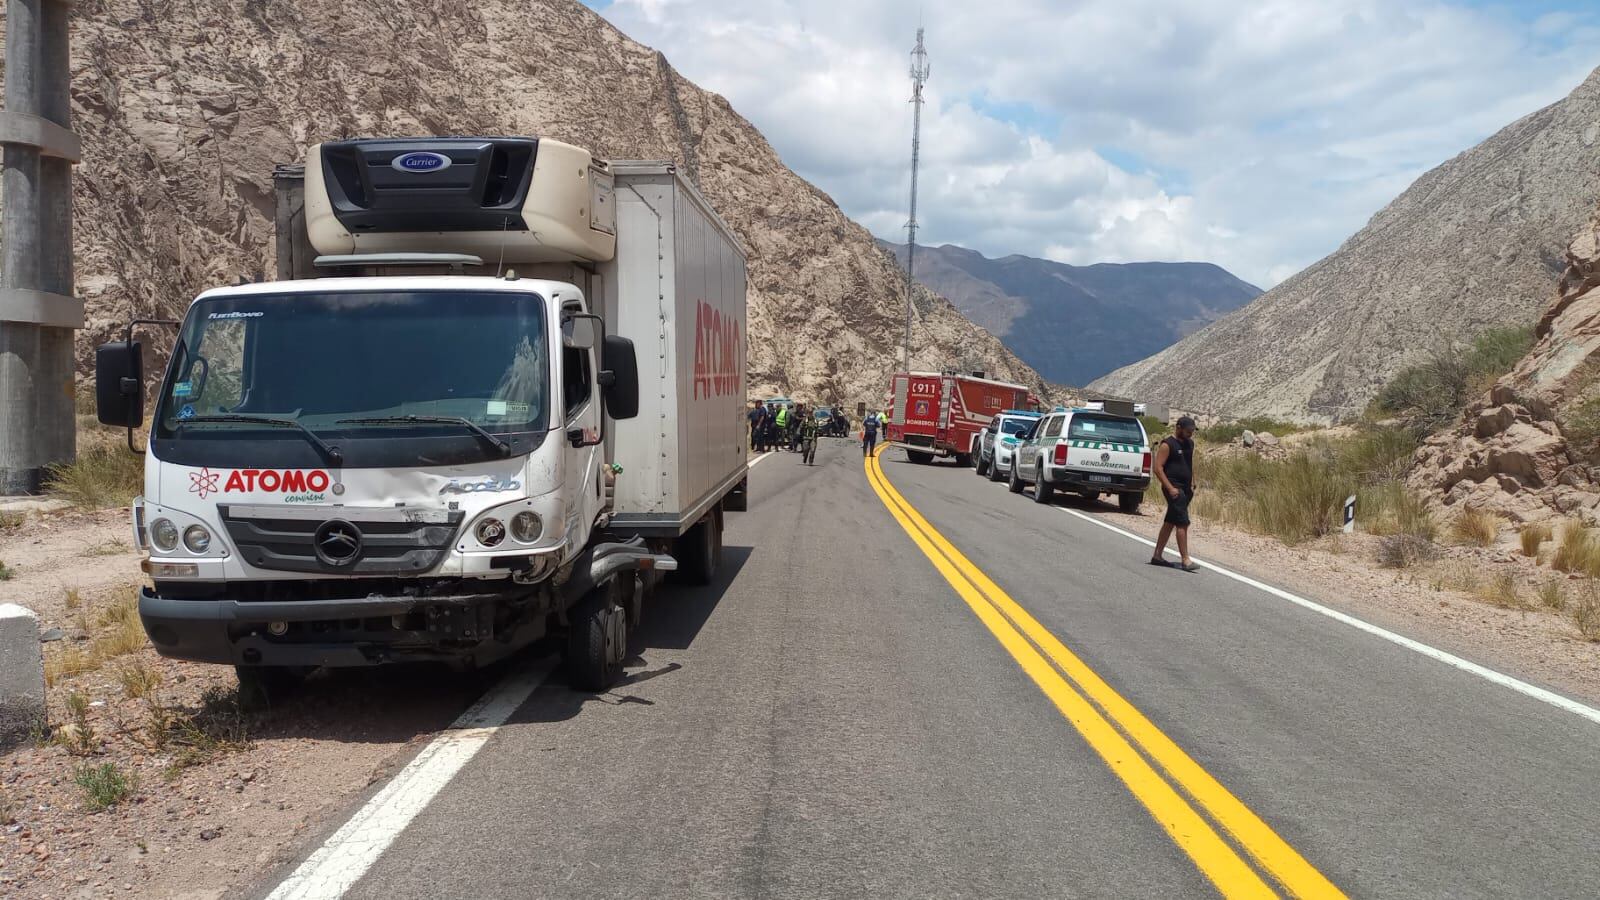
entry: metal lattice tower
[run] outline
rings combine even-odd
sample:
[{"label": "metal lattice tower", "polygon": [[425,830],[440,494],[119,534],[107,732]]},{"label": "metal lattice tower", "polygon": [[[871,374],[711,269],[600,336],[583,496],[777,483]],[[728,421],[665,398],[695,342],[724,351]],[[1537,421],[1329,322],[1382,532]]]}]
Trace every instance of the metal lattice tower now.
[{"label": "metal lattice tower", "polygon": [[911,101],[914,110],[909,217],[907,225],[908,240],[905,289],[906,299],[906,314],[904,348],[904,370],[911,371],[911,332],[913,311],[914,263],[918,225],[917,220],[918,173],[920,158],[920,124],[923,101],[923,87],[930,74],[930,67],[924,43],[924,29],[919,27],[917,31],[916,46],[911,52],[910,74],[913,84],[913,95]]}]

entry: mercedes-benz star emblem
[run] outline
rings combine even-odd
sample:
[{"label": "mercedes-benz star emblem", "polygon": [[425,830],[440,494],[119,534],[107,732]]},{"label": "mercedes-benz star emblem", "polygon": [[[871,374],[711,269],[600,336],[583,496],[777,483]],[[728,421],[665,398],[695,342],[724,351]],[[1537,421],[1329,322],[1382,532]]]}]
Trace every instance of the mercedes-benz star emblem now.
[{"label": "mercedes-benz star emblem", "polygon": [[328,566],[341,567],[352,564],[359,558],[362,548],[362,533],[351,523],[341,520],[331,520],[322,524],[316,531],[313,538],[314,550],[318,558]]}]

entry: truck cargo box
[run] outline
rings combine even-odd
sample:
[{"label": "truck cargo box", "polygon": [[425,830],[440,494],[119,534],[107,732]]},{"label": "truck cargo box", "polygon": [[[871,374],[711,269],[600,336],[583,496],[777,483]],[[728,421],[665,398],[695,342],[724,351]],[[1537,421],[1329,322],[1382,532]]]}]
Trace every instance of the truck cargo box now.
[{"label": "truck cargo box", "polygon": [[668,162],[614,162],[617,245],[615,260],[598,267],[608,327],[633,340],[638,359],[641,401],[638,417],[612,425],[613,458],[625,468],[617,483],[615,528],[647,534],[679,534],[746,477],[748,433],[744,418],[746,390],[746,259],[736,237],[693,186]]}]

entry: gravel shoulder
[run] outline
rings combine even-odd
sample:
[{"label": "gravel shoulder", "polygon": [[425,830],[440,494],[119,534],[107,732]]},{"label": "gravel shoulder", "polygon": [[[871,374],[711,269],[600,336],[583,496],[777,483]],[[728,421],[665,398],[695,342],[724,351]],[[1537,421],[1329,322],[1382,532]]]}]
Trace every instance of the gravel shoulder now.
[{"label": "gravel shoulder", "polygon": [[[125,509],[88,513],[73,511],[37,513],[0,531],[0,558],[14,574],[0,585],[0,598],[35,610],[43,632],[60,628],[60,638],[44,645],[54,677],[49,690],[49,732],[0,758],[0,896],[26,898],[131,896],[186,898],[218,898],[245,886],[290,855],[305,835],[322,830],[372,783],[383,778],[482,692],[487,680],[422,667],[318,674],[302,695],[275,709],[239,711],[232,670],[162,659],[141,639],[132,651],[105,650],[140,576]],[[112,764],[132,788],[128,797],[95,812],[77,774]],[[61,659],[73,653],[90,669],[64,675]],[[81,715],[72,713],[73,696],[80,698]]]}]

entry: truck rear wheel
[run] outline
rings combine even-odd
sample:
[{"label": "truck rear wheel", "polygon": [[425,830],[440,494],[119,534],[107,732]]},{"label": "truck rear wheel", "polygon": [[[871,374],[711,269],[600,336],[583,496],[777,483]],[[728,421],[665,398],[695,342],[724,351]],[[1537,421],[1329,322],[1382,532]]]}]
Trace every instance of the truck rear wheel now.
[{"label": "truck rear wheel", "polygon": [[907,450],[907,456],[909,461],[916,464],[926,464],[931,463],[933,459],[933,455],[927,452],[919,451]]},{"label": "truck rear wheel", "polygon": [[621,679],[627,650],[627,612],[615,603],[613,593],[618,582],[614,580],[588,593],[569,613],[570,625],[566,663],[572,686],[585,691],[600,692],[610,689]]},{"label": "truck rear wheel", "polygon": [[686,584],[705,585],[713,581],[720,563],[721,549],[721,524],[718,516],[712,515],[701,521],[677,540],[674,554],[679,564],[678,574]]},{"label": "truck rear wheel", "polygon": [[1020,477],[1019,466],[1015,455],[1014,455],[1009,469],[1008,490],[1014,494],[1021,494],[1024,488],[1024,484]]},{"label": "truck rear wheel", "polygon": [[975,472],[978,476],[983,477],[992,469],[992,463],[988,462],[984,459],[981,450],[973,455],[975,463],[974,468]]},{"label": "truck rear wheel", "polygon": [[959,453],[955,455],[955,462],[958,468],[966,468],[972,466],[972,456],[969,454],[963,454]]},{"label": "truck rear wheel", "polygon": [[1143,493],[1123,493],[1118,495],[1118,503],[1120,511],[1124,513],[1136,513],[1140,508],[1143,498]]}]

